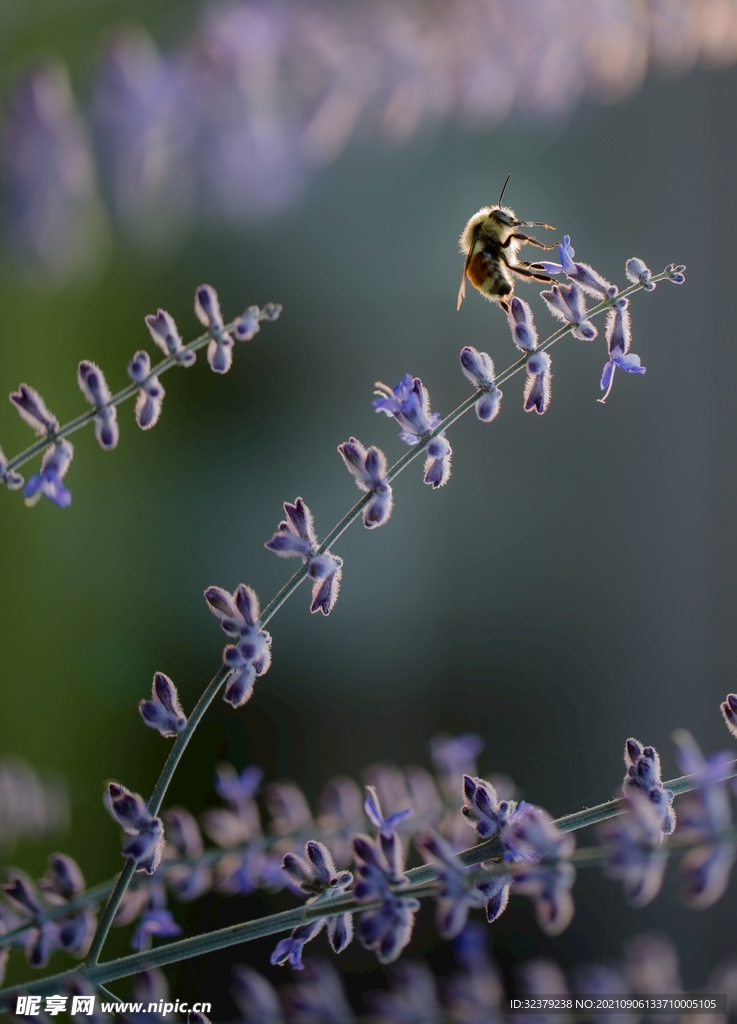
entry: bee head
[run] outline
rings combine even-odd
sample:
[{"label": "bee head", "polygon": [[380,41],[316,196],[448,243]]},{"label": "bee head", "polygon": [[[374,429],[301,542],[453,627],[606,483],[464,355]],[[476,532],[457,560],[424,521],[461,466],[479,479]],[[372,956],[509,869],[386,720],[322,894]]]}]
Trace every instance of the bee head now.
[{"label": "bee head", "polygon": [[490,208],[488,215],[497,221],[498,223],[508,227],[516,227],[521,224],[514,211],[510,208],[499,205]]}]

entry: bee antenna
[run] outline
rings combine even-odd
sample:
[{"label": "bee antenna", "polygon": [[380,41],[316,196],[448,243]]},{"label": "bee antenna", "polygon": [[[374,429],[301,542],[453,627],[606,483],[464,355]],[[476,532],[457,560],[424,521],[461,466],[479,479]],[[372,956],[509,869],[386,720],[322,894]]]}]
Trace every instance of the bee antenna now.
[{"label": "bee antenna", "polygon": [[499,197],[498,205],[501,206],[503,196],[506,189],[508,183],[511,177],[511,171],[507,176]]}]

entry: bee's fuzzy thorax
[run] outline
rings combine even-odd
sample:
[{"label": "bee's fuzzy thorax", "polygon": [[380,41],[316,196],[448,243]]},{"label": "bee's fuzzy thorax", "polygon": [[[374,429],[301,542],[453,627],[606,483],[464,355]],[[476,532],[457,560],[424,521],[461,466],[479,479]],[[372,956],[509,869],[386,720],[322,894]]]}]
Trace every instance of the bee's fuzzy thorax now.
[{"label": "bee's fuzzy thorax", "polygon": [[479,225],[483,225],[482,231],[478,234],[492,237],[502,243],[514,229],[502,221],[498,220],[494,215],[500,212],[504,213],[512,222],[516,222],[517,218],[515,212],[510,208],[497,205],[492,206],[486,206],[477,211],[468,221],[459,239],[459,246],[462,253],[468,254],[472,244],[474,236]]}]

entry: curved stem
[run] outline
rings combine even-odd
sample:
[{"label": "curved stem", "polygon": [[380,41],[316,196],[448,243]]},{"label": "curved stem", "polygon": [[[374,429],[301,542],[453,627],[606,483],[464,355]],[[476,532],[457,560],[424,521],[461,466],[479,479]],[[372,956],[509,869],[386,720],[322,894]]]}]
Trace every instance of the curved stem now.
[{"label": "curved stem", "polygon": [[[196,728],[214,698],[230,674],[230,668],[222,666],[203,693],[192,712],[183,731],[178,735],[162,770],[148,804],[149,811],[154,816],[158,814],[167,790],[175,771]],[[135,865],[133,861],[128,861],[119,878],[109,899],[95,933],[85,963],[96,964],[103,945],[111,927],[117,910],[135,872]]]}]

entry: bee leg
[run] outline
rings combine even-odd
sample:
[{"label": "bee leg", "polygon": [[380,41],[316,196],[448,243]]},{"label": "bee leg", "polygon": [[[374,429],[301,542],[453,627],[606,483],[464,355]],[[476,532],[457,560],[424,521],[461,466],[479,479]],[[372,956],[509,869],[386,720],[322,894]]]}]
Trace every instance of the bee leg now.
[{"label": "bee leg", "polygon": [[520,241],[526,244],[530,244],[546,250],[551,250],[557,247],[558,242],[551,245],[545,244],[533,237],[520,233],[514,233],[508,237],[506,241],[502,244],[502,248],[508,247],[512,239]]},{"label": "bee leg", "polygon": [[515,263],[514,265],[510,265],[510,269],[521,276],[531,279],[546,283],[556,283],[557,279],[542,271],[536,271]]}]

